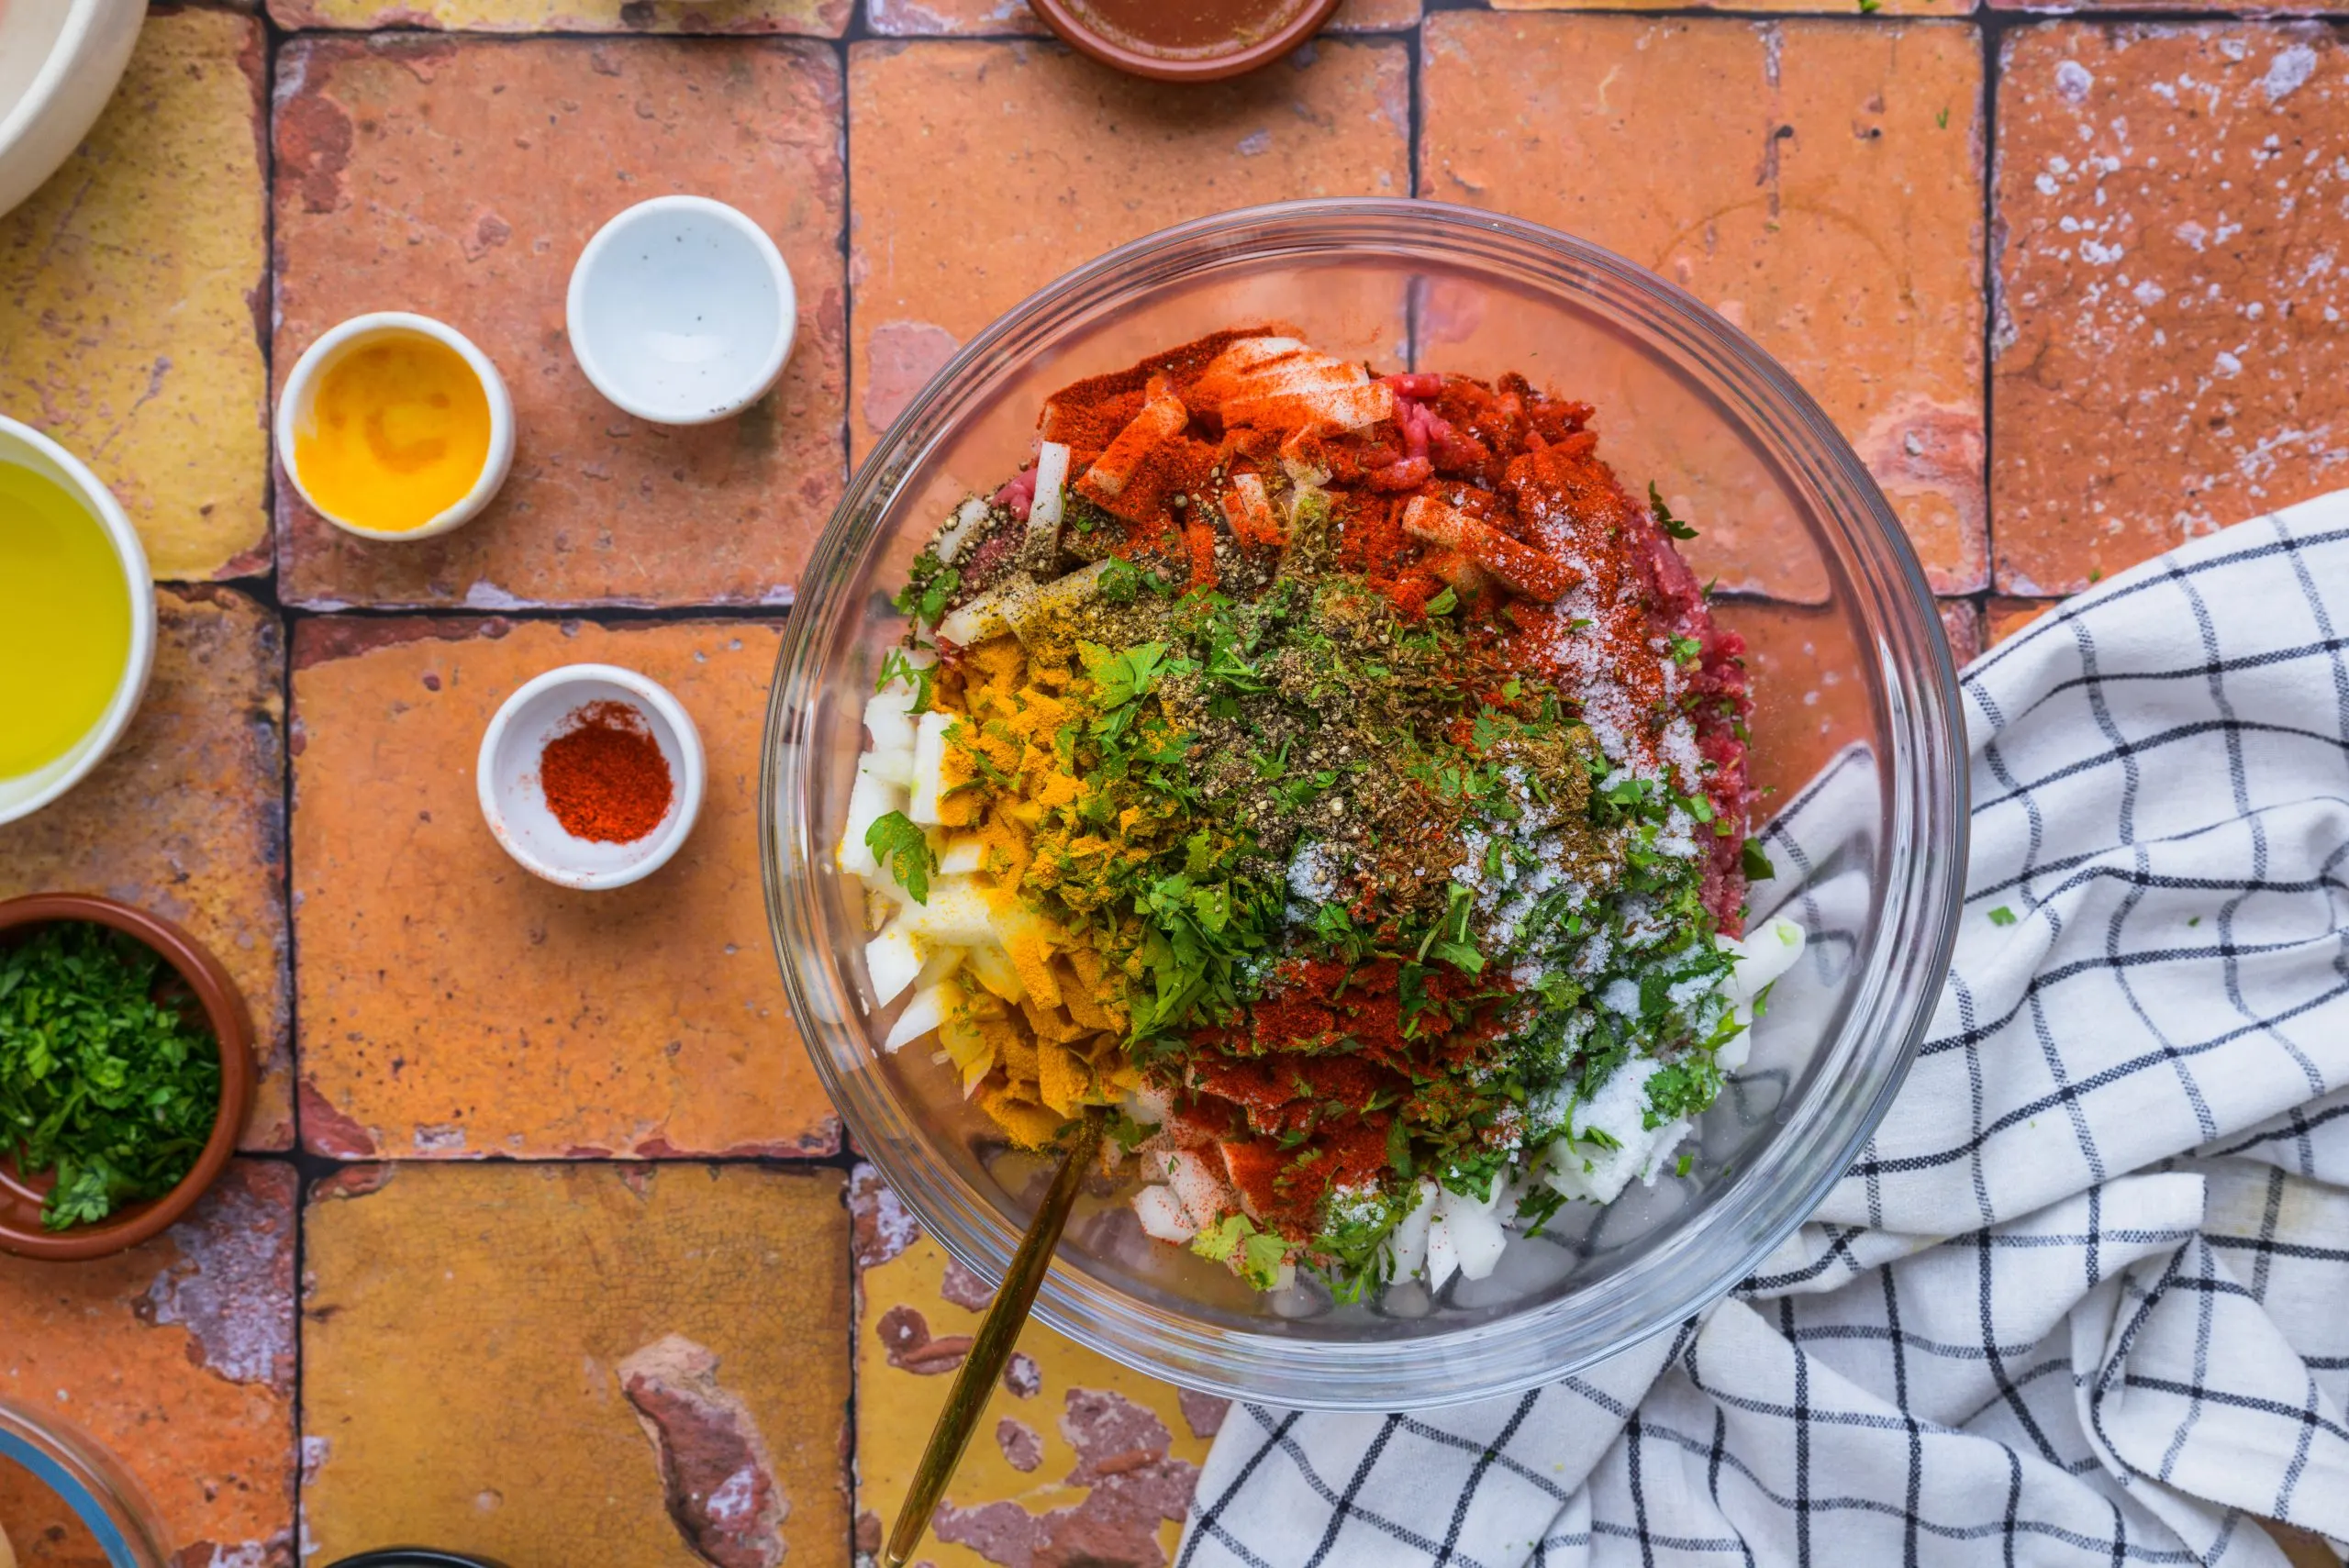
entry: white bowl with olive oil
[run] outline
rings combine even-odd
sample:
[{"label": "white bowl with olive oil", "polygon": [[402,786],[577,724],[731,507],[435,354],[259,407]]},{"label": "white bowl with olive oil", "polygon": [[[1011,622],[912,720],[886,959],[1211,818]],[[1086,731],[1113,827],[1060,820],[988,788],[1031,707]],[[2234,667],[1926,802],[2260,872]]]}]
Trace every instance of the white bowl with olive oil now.
[{"label": "white bowl with olive oil", "polygon": [[21,818],[57,799],[95,768],[119,739],[140,701],[151,669],[156,636],[155,600],[143,548],[129,520],[105,484],[62,446],[17,421],[0,416],[0,824]]}]

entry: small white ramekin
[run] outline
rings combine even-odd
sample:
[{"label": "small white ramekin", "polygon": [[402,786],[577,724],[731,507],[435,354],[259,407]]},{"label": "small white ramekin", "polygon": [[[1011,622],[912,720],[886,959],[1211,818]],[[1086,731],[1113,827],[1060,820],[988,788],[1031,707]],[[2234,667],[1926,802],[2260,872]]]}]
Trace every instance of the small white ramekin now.
[{"label": "small white ramekin", "polygon": [[156,639],[156,608],[148,560],[133,526],[107,487],[82,462],[55,440],[13,419],[0,417],[0,461],[28,467],[59,484],[81,498],[106,532],[116,551],[131,609],[130,646],[124,672],[99,722],[66,754],[28,774],[0,780],[0,825],[17,820],[52,802],[89,773],[118,740],[140,703],[151,671]]},{"label": "small white ramekin", "polygon": [[618,408],[641,419],[675,427],[706,424],[732,416],[763,397],[781,375],[796,337],[796,300],[791,273],[774,240],[751,218],[730,206],[703,196],[672,195],[644,201],[616,215],[590,239],[572,272],[566,300],[566,328],[574,357],[592,385]]},{"label": "small white ramekin", "polygon": [[[648,876],[670,860],[690,834],[705,795],[706,761],[698,732],[687,712],[664,687],[636,672],[610,664],[581,663],[551,669],[521,685],[505,701],[484,731],[475,768],[479,805],[492,834],[514,860],[534,874],[564,887],[593,891],[621,887]],[[667,816],[645,837],[625,844],[578,840],[562,827],[548,806],[537,768],[544,747],[582,706],[606,699],[624,703],[642,717],[670,769],[674,793]]]},{"label": "small white ramekin", "polygon": [[[515,417],[509,393],[494,362],[464,335],[433,318],[407,312],[373,312],[352,317],[329,329],[308,347],[294,364],[278,400],[273,439],[281,469],[310,508],[331,524],[358,538],[383,542],[405,542],[446,533],[467,522],[486,506],[508,476],[515,450]],[[304,484],[295,459],[295,434],[312,428],[317,390],[326,373],[346,354],[383,338],[406,335],[428,337],[456,351],[474,372],[484,389],[490,415],[490,440],[482,473],[463,497],[420,527],[395,532],[361,528],[324,508]]]}]

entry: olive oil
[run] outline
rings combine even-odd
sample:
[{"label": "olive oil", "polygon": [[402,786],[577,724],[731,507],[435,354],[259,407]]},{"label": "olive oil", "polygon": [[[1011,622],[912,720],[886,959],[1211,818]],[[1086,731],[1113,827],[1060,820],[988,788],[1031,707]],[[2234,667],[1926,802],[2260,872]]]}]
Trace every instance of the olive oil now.
[{"label": "olive oil", "polygon": [[46,475],[17,464],[0,462],[0,779],[28,774],[64,756],[101,721],[129,661],[133,607],[121,561],[102,524],[72,493]]}]

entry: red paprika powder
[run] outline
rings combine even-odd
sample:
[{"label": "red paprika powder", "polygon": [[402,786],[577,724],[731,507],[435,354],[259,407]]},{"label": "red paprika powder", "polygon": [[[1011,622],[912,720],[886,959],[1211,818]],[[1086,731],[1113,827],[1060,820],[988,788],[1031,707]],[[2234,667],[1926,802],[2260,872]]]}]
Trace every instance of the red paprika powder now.
[{"label": "red paprika powder", "polygon": [[569,716],[568,728],[547,742],[540,755],[539,772],[543,795],[555,819],[575,838],[598,842],[627,843],[644,838],[665,817],[674,795],[674,784],[668,764],[642,716],[627,703],[607,699],[587,704]]}]

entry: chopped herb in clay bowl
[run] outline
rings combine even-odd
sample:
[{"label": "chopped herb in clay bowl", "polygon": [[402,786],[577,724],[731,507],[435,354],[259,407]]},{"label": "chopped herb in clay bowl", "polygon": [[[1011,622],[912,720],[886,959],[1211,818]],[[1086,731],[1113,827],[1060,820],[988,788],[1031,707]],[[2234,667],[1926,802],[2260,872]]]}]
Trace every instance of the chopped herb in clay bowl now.
[{"label": "chopped herb in clay bowl", "polygon": [[1388,1408],[1487,1396],[1556,1378],[1671,1326],[1753,1273],[1848,1167],[1907,1069],[1954,929],[1964,797],[1953,672],[1928,588],[1882,494],[1812,400],[1733,326],[1660,279],[1590,244],[1514,220],[1419,203],[1295,203],[1201,220],[1131,244],[1055,283],[974,340],[910,406],[860,473],[803,583],[771,701],[763,829],[770,919],[804,1038],[854,1138],[931,1234],[982,1276],[999,1277],[1071,1123],[1106,1116],[1114,1146],[1070,1224],[1036,1310],[1081,1343],[1176,1384],[1299,1407]]},{"label": "chopped herb in clay bowl", "polygon": [[51,894],[0,901],[0,1250],[39,1259],[76,1262],[125,1250],[157,1235],[186,1213],[226,1166],[249,1111],[255,1085],[250,1013],[218,960],[168,920],[95,895]]}]

